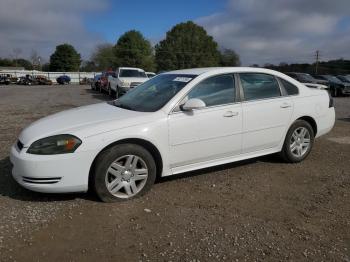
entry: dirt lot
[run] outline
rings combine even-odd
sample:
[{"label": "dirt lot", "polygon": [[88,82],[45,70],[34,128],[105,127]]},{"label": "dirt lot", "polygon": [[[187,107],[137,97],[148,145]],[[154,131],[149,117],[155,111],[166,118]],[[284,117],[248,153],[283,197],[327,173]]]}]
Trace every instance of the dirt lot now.
[{"label": "dirt lot", "polygon": [[33,193],[19,187],[13,180],[10,174],[9,150],[22,128],[37,119],[52,113],[73,107],[108,100],[107,96],[92,92],[87,86],[15,87],[0,87],[0,261],[220,261],[279,261],[283,260],[304,261],[350,261],[350,97],[336,99],[338,120],[332,132],[316,141],[313,151],[305,162],[298,164],[284,164],[275,155],[184,174],[170,179],[163,179],[154,186],[152,191],[142,198],[119,204],[106,204],[98,202],[93,194],[51,195]]}]

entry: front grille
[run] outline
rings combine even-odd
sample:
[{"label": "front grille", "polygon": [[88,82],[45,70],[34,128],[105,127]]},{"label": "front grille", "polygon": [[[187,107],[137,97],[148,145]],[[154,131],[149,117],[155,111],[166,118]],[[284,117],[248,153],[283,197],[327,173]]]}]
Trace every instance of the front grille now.
[{"label": "front grille", "polygon": [[17,142],[17,146],[20,151],[22,150],[24,145],[23,144],[19,139]]},{"label": "front grille", "polygon": [[141,82],[131,82],[130,87],[132,88],[136,87],[141,84],[143,83]]},{"label": "front grille", "polygon": [[41,178],[27,177],[23,176],[22,178],[23,182],[33,184],[53,184],[58,183],[61,179],[61,177],[55,177],[45,178]]}]

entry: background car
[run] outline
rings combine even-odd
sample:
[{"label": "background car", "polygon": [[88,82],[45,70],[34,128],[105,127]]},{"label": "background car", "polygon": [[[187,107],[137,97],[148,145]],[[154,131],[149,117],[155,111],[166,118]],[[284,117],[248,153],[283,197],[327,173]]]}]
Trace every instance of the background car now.
[{"label": "background car", "polygon": [[38,85],[51,85],[54,83],[45,76],[39,75],[37,76],[35,76],[36,81]]},{"label": "background car", "polygon": [[0,74],[0,85],[8,85],[11,83],[10,76],[9,78],[8,74]]},{"label": "background car", "polygon": [[152,78],[157,75],[153,72],[146,72],[147,77],[150,78]]},{"label": "background car", "polygon": [[100,88],[99,91],[102,92],[104,91],[108,93],[108,94],[112,96],[112,92],[111,88],[110,79],[116,77],[116,73],[113,71],[105,71],[107,72],[102,72],[102,74],[100,78],[99,83]]},{"label": "background car", "polygon": [[28,74],[26,76],[22,77],[19,78],[18,84],[25,85],[37,85],[38,83],[37,79],[33,76]]},{"label": "background car", "polygon": [[329,81],[327,80],[321,79],[317,79],[310,75],[311,74],[303,73],[293,72],[289,72],[285,74],[297,80],[302,83],[311,83],[324,85],[329,86]]},{"label": "background car", "polygon": [[109,93],[116,96],[117,98],[124,94],[131,89],[143,83],[149,79],[146,74],[144,70],[139,68],[123,67],[119,67],[116,71],[114,76],[111,75],[109,78]]},{"label": "background car", "polygon": [[338,75],[337,78],[341,81],[346,83],[350,83],[350,77],[348,76]]},{"label": "background car", "polygon": [[331,75],[314,75],[314,77],[318,79],[325,80],[329,81],[330,85],[330,91],[332,95],[332,96],[336,97],[342,95],[350,94],[350,84],[342,81],[336,77]]},{"label": "background car", "polygon": [[62,75],[56,78],[57,83],[61,85],[68,84],[70,83],[71,79],[69,76],[65,75]]},{"label": "background car", "polygon": [[102,74],[96,74],[92,80],[91,83],[91,89],[94,90],[99,90],[100,88],[99,83],[100,85],[100,81]]}]

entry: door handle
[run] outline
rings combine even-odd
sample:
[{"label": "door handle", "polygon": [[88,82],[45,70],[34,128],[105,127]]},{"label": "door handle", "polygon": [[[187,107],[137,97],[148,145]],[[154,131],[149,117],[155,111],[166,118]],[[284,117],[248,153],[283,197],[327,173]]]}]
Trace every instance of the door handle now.
[{"label": "door handle", "polygon": [[292,105],[288,103],[284,103],[279,107],[284,108],[290,108],[291,106]]},{"label": "door handle", "polygon": [[224,114],[224,117],[230,117],[237,116],[239,113],[238,112],[228,111]]}]

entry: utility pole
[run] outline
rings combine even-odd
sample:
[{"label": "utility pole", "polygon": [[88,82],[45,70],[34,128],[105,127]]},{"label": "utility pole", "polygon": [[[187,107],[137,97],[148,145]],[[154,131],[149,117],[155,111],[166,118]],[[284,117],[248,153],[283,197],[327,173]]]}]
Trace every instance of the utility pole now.
[{"label": "utility pole", "polygon": [[320,53],[319,50],[316,50],[316,57],[315,70],[315,74],[319,73],[318,72],[318,68],[319,60]]}]

